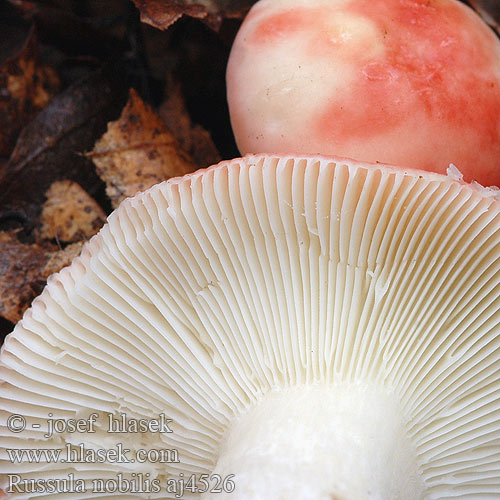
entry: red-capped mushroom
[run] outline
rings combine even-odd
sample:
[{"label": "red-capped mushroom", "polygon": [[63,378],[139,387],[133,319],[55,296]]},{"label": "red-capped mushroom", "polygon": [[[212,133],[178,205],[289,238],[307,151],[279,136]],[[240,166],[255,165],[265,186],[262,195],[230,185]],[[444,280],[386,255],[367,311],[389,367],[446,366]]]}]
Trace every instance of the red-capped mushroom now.
[{"label": "red-capped mushroom", "polygon": [[500,185],[500,42],[490,28],[466,5],[455,0],[261,0],[253,7],[238,33],[230,57],[227,74],[228,97],[233,128],[241,153],[273,152],[334,154],[366,161],[377,161],[445,173],[451,162],[457,166],[468,182],[474,180],[484,185]]}]

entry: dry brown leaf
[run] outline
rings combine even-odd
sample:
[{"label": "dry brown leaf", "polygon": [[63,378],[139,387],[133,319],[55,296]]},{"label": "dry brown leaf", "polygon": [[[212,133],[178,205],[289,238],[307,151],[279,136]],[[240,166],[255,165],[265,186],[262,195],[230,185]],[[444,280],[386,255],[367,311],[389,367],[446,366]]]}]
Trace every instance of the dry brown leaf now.
[{"label": "dry brown leaf", "polygon": [[164,30],[168,28],[181,17],[185,15],[195,18],[202,19],[208,23],[213,29],[218,30],[222,22],[225,17],[242,18],[253,4],[257,0],[133,0],[136,6],[140,11],[142,21],[155,27]]},{"label": "dry brown leaf", "polygon": [[45,279],[52,274],[58,272],[63,268],[70,264],[74,258],[76,258],[81,252],[82,246],[83,248],[84,241],[80,241],[67,246],[67,247],[62,250],[55,251],[49,254],[49,259],[44,267],[42,271],[42,275]]},{"label": "dry brown leaf", "polygon": [[63,250],[58,250],[56,246],[48,244],[43,246],[36,244],[24,244],[19,241],[14,233],[0,232],[0,315],[9,321],[15,323],[20,320],[25,310],[30,306],[32,301],[42,290],[45,285],[47,277],[51,274],[59,271],[70,263],[81,251],[82,243],[76,243]]},{"label": "dry brown leaf", "polygon": [[47,239],[57,239],[63,242],[74,242],[91,237],[101,228],[105,221],[106,216],[103,210],[91,196],[77,183],[68,180],[54,182],[46,193],[47,200],[42,207],[41,222],[41,237]]},{"label": "dry brown leaf", "polygon": [[3,63],[0,67],[0,156],[8,156],[14,147],[17,136],[23,126],[34,116],[47,105],[50,100],[58,92],[60,85],[59,78],[52,68],[40,64],[37,53],[37,42],[35,32],[32,28],[22,49]]},{"label": "dry brown leaf", "polygon": [[217,163],[221,160],[220,155],[213,141],[209,132],[199,125],[192,123],[186,107],[181,88],[179,84],[171,81],[168,84],[168,97],[161,105],[159,109],[159,114],[176,138],[183,150],[187,151],[199,168],[205,167]]},{"label": "dry brown leaf", "polygon": [[92,152],[87,154],[94,160],[99,176],[106,182],[106,192],[115,208],[126,198],[131,196],[171,177],[180,176],[193,171],[196,167],[189,155],[182,150],[172,134],[161,119],[153,111],[151,107],[144,103],[135,91],[131,89],[129,100],[118,120],[108,124],[108,130],[96,144]]},{"label": "dry brown leaf", "polygon": [[13,233],[0,232],[0,314],[6,319],[14,323],[18,321],[35,296],[39,294],[43,281],[41,270],[45,267],[49,259],[48,251],[36,244],[29,245],[20,243]]}]

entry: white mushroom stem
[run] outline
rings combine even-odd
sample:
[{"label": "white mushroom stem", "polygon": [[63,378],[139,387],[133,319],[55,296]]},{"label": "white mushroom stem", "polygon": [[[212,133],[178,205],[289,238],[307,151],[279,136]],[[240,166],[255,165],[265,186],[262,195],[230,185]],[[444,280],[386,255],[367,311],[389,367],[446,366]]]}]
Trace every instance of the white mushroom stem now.
[{"label": "white mushroom stem", "polygon": [[416,450],[407,436],[406,425],[397,398],[386,390],[369,384],[348,384],[334,386],[318,385],[307,387],[300,386],[270,393],[232,424],[222,448],[215,472],[223,477],[233,474],[237,477],[237,488],[226,498],[237,499],[337,499],[401,499],[410,500],[422,498],[424,486],[417,462]]}]

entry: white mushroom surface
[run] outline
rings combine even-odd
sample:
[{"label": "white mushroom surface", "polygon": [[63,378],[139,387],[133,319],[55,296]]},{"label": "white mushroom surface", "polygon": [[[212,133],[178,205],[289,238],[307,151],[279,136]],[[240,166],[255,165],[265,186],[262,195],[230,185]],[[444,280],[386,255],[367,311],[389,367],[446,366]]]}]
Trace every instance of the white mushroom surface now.
[{"label": "white mushroom surface", "polygon": [[[251,155],[163,183],[122,203],[73,264],[50,278],[47,286],[5,341],[0,357],[0,488],[6,490],[13,475],[41,482],[72,475],[85,481],[85,492],[13,492],[7,498],[80,499],[176,498],[166,490],[167,481],[214,473],[234,481],[235,491],[196,493],[185,491],[183,498],[341,500],[500,499],[500,202],[495,192],[443,175],[333,158]],[[90,449],[115,449],[122,443],[132,461],[12,463],[12,449],[64,449],[68,443]],[[172,432],[109,433],[106,422],[123,414],[128,420],[170,418]],[[162,491],[95,492],[93,479],[114,480],[120,478],[158,480]],[[97,413],[96,432],[48,432],[47,419],[87,419]],[[177,450],[179,462],[137,461],[140,450]],[[14,433],[7,425],[13,413],[26,419],[26,430]]]}]

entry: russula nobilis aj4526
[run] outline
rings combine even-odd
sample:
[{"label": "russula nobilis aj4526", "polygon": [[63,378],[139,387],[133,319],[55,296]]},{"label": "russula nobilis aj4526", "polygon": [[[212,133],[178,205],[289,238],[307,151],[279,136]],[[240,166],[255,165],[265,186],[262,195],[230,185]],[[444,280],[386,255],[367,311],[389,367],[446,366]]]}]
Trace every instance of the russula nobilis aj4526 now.
[{"label": "russula nobilis aj4526", "polygon": [[[500,204],[496,192],[464,183],[454,177],[331,158],[252,155],[163,183],[124,202],[71,265],[49,279],[48,285],[6,341],[1,353],[1,487],[6,489],[9,475],[18,474],[23,479],[82,478],[87,492],[61,494],[60,498],[106,498],[112,494],[91,493],[92,479],[141,478],[161,481],[161,491],[113,493],[114,498],[175,498],[166,489],[167,480],[208,473],[233,478],[234,492],[204,493],[201,498],[266,499],[498,499],[500,494]],[[179,462],[161,463],[154,461],[86,463],[11,463],[7,449],[62,449],[69,443],[91,449],[116,449],[121,442],[135,460],[139,449],[177,449]],[[169,417],[172,432],[108,433],[108,416],[119,418],[122,412],[128,420]],[[47,419],[87,419],[97,413],[95,432],[47,432]],[[25,417],[26,429],[15,434],[6,425],[12,413]],[[45,498],[45,493],[13,493],[10,498]],[[185,498],[200,497],[186,490]]]}]

